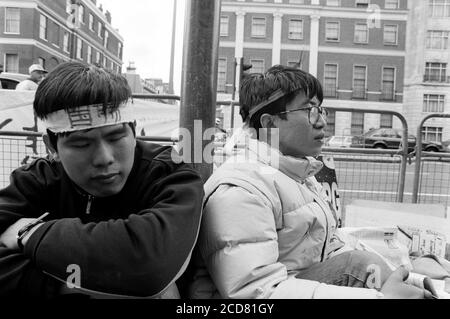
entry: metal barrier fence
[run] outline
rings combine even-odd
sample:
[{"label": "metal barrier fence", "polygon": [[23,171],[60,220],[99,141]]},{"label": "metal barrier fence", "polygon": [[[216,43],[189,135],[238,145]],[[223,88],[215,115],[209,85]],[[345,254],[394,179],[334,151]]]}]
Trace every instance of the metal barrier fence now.
[{"label": "metal barrier fence", "polygon": [[[421,152],[421,134],[418,134],[417,139],[415,174],[411,171],[414,165],[408,165],[407,187],[412,185],[411,177],[415,176],[414,185],[414,190],[408,190],[405,194],[405,181],[408,158],[407,143],[403,142],[403,150],[390,150],[343,148],[336,149],[330,148],[324,148],[323,155],[333,155],[337,176],[341,203],[342,207],[354,199],[364,199],[388,201],[409,202],[411,196],[413,202],[450,204],[450,154],[437,153]],[[0,187],[6,186],[9,182],[9,174],[16,168],[28,163],[38,157],[47,155],[47,150],[44,144],[40,133],[26,132],[10,132],[0,131]],[[370,113],[385,113],[397,116],[404,125],[403,130],[405,139],[408,135],[406,122],[400,114],[390,111],[360,109],[330,108],[335,111],[344,112],[360,111]],[[178,141],[169,137],[148,137],[138,137],[145,141],[156,142],[167,145],[175,145]],[[223,102],[219,101],[217,105],[236,105],[236,102]],[[143,95],[147,98],[157,99],[162,97],[155,95]],[[436,117],[450,117],[450,115],[437,114]],[[216,158],[222,156],[219,146]],[[173,96],[163,98],[179,98]],[[224,160],[216,160],[217,164]]]},{"label": "metal barrier fence", "polygon": [[415,203],[440,203],[450,207],[450,153],[422,152],[422,132],[425,122],[432,118],[450,118],[450,114],[435,113],[424,116],[417,129],[416,155],[412,202]]}]

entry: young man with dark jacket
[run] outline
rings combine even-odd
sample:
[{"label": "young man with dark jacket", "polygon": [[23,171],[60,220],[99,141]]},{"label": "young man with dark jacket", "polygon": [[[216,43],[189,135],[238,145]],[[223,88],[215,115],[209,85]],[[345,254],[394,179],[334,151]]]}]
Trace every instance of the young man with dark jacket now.
[{"label": "young man with dark jacket", "polygon": [[[11,174],[10,185],[0,191],[0,295],[16,295],[52,297],[74,293],[92,296],[177,298],[179,294],[175,282],[182,274],[190,258],[197,236],[200,222],[203,187],[200,176],[190,165],[183,163],[172,148],[136,141],[130,88],[122,76],[96,67],[77,62],[69,62],[59,66],[39,85],[33,108],[48,130],[44,139],[52,154],[52,159],[39,159],[27,166],[17,169]],[[45,218],[39,219],[44,213],[49,213]]]}]

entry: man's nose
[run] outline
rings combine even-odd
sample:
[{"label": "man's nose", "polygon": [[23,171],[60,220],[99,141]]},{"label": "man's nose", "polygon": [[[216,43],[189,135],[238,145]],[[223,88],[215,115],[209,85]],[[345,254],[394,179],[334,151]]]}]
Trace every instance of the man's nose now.
[{"label": "man's nose", "polygon": [[323,114],[321,113],[320,113],[317,121],[314,126],[316,128],[320,129],[326,127],[327,123]]},{"label": "man's nose", "polygon": [[114,155],[113,150],[107,143],[101,142],[100,142],[94,152],[92,156],[93,156],[93,165],[96,167],[107,166],[111,165],[114,161]]}]

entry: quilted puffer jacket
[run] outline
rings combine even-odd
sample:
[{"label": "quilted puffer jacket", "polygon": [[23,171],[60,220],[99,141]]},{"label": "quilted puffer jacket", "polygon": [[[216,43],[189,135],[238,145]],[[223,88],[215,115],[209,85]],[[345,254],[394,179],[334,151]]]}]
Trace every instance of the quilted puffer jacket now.
[{"label": "quilted puffer jacket", "polygon": [[205,185],[204,210],[200,235],[194,261],[195,275],[189,291],[191,298],[376,298],[377,292],[371,289],[343,287],[328,285],[313,281],[295,278],[299,271],[328,258],[334,252],[344,245],[334,237],[337,222],[337,218],[321,191],[321,186],[314,177],[324,164],[312,158],[299,159],[283,155],[266,144],[251,139],[247,148],[242,152],[228,159],[223,165],[219,167]]}]

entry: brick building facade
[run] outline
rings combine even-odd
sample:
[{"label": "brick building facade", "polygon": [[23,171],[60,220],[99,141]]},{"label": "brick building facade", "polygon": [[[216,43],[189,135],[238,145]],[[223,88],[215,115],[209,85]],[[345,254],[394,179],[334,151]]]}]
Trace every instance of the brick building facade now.
[{"label": "brick building facade", "polygon": [[123,38],[113,27],[111,23],[111,14],[107,11],[103,12],[103,7],[97,7],[96,0],[0,0],[0,59],[1,71],[27,74],[29,65],[39,63],[50,71],[63,61],[78,60],[90,63],[98,63],[117,72],[122,71]]}]

